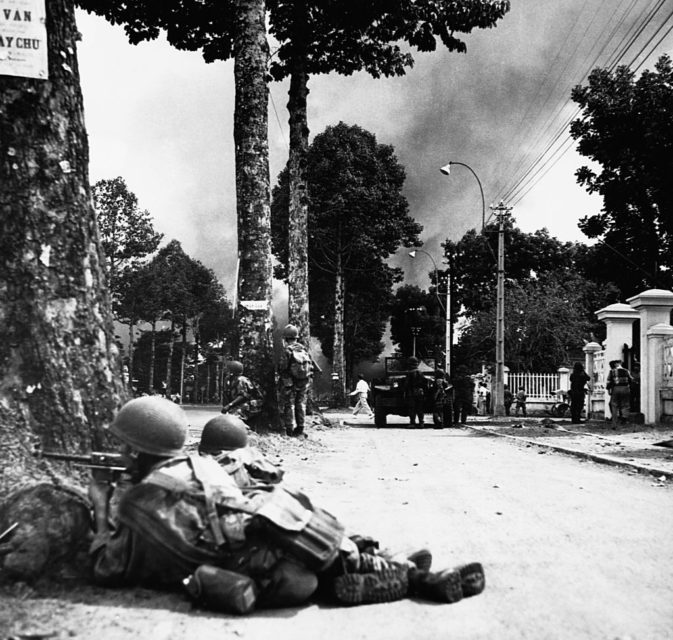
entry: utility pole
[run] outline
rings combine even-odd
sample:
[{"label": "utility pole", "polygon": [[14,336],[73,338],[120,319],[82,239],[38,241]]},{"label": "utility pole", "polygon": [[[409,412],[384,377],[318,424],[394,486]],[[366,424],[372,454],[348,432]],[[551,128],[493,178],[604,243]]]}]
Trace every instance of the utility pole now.
[{"label": "utility pole", "polygon": [[505,416],[504,399],[504,361],[505,357],[504,348],[505,323],[504,312],[504,280],[505,264],[504,241],[504,229],[505,219],[511,214],[511,207],[507,208],[501,200],[499,205],[492,209],[498,220],[498,249],[497,272],[497,298],[496,321],[496,360],[494,416]]},{"label": "utility pole", "polygon": [[451,308],[451,276],[450,265],[449,263],[446,273],[447,278],[446,283],[447,288],[446,295],[445,318],[445,370],[447,375],[451,375],[451,353],[452,343]]}]

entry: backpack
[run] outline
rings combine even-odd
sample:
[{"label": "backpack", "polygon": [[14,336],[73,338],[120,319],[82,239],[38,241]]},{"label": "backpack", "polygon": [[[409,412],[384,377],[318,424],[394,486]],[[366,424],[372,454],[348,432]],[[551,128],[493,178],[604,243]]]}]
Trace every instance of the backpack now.
[{"label": "backpack", "polygon": [[[272,562],[277,548],[311,570],[318,571],[328,566],[336,559],[345,529],[331,514],[313,505],[303,493],[288,490],[277,484],[241,491],[227,472],[212,458],[193,455],[188,457],[175,458],[155,468],[143,481],[127,490],[120,502],[118,514],[120,522],[148,541],[169,558],[174,572],[186,576],[202,564],[208,564],[245,573],[247,568],[239,563],[240,558],[250,558],[258,551]],[[265,548],[272,553],[263,553]]]},{"label": "backpack", "polygon": [[289,370],[292,377],[297,380],[307,380],[312,373],[313,365],[311,358],[307,350],[302,345],[296,345],[292,347],[288,347],[289,363]]}]

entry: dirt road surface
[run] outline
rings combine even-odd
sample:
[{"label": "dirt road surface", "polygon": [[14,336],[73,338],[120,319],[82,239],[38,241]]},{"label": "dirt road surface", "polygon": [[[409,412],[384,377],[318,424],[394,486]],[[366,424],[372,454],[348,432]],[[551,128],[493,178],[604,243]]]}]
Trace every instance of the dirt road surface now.
[{"label": "dirt road surface", "polygon": [[[557,639],[664,640],[673,638],[673,576],[670,569],[673,554],[673,490],[668,482],[538,449],[532,446],[463,429],[409,429],[400,424],[378,430],[365,420],[352,426],[313,430],[306,441],[273,436],[288,483],[300,488],[347,524],[350,533],[370,534],[392,549],[430,548],[437,569],[477,560],[485,566],[487,586],[483,594],[448,606],[416,600],[346,608],[312,605],[302,608],[259,612],[244,618],[194,611],[182,594],[160,594],[144,589],[113,591],[92,588],[65,591],[50,599],[21,586],[5,597],[5,614],[0,613],[0,637],[32,633],[37,637],[65,638],[178,640],[189,637],[204,640],[229,638],[313,640],[492,639]],[[194,438],[211,412],[190,412]]]}]

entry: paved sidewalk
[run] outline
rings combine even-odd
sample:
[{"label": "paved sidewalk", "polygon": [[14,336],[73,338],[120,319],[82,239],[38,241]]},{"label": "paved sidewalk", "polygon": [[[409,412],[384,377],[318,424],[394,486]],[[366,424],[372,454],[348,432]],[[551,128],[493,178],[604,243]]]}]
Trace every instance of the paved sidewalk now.
[{"label": "paved sidewalk", "polygon": [[673,449],[654,445],[659,442],[673,439],[673,428],[670,424],[653,427],[631,424],[621,425],[614,429],[608,421],[590,421],[580,424],[571,424],[568,419],[532,418],[475,419],[467,426],[475,431],[512,439],[540,449],[540,454],[547,449],[605,464],[621,467],[633,472],[651,474],[661,481],[673,479]]},{"label": "paved sidewalk", "polygon": [[[554,418],[537,416],[528,418],[514,417],[471,416],[468,420],[467,429],[486,435],[507,438],[538,449],[540,453],[553,451],[623,468],[631,472],[649,474],[660,481],[673,480],[673,448],[654,446],[657,442],[673,440],[673,425],[658,425],[654,427],[632,424],[620,425],[614,430],[610,422],[593,420],[580,424],[571,424],[569,419]],[[347,427],[358,427],[375,428],[374,421],[364,416],[353,417],[349,410],[326,410],[325,416]],[[408,419],[397,416],[388,416],[388,428],[409,428]],[[432,428],[431,416],[426,416],[426,428]]]}]

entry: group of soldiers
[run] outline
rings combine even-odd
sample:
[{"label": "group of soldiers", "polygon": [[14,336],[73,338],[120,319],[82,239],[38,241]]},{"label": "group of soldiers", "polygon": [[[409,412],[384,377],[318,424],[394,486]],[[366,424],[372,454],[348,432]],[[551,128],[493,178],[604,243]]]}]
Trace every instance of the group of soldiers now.
[{"label": "group of soldiers", "polygon": [[429,382],[425,376],[418,370],[419,362],[417,358],[411,357],[408,361],[409,371],[406,376],[404,383],[404,391],[407,402],[410,425],[416,425],[417,420],[420,427],[424,427],[424,414],[428,396],[432,399],[433,424],[435,428],[451,427],[458,424],[465,424],[473,406],[474,382],[468,374],[468,369],[463,365],[457,367],[455,375],[451,376],[441,369],[436,369],[434,373],[434,383]]},{"label": "group of soldiers", "polygon": [[152,587],[185,589],[195,602],[210,609],[242,614],[261,607],[298,606],[317,596],[345,605],[392,601],[409,596],[449,603],[480,593],[484,587],[483,567],[475,562],[439,572],[431,571],[432,554],[424,548],[405,557],[379,550],[378,542],[368,536],[345,534],[345,528],[333,515],[313,504],[307,496],[284,485],[283,472],[248,443],[248,426],[236,416],[216,415],[203,427],[198,454],[186,455],[183,450],[187,432],[187,418],[183,408],[161,397],[134,398],[120,409],[109,429],[120,443],[129,481],[119,497],[109,483],[93,478],[88,489],[95,518],[95,536],[90,550],[94,579],[101,585],[119,586],[141,584]]},{"label": "group of soldiers", "polygon": [[[278,397],[281,418],[285,432],[288,436],[301,437],[305,432],[307,395],[311,384],[314,371],[320,372],[320,368],[310,355],[309,351],[298,339],[298,328],[289,323],[283,330],[283,349],[279,363]],[[239,417],[256,430],[259,421],[263,416],[264,394],[259,385],[244,375],[244,365],[238,361],[231,361],[226,364],[228,374],[225,386],[225,403],[222,409],[222,414],[230,414]]]}]

